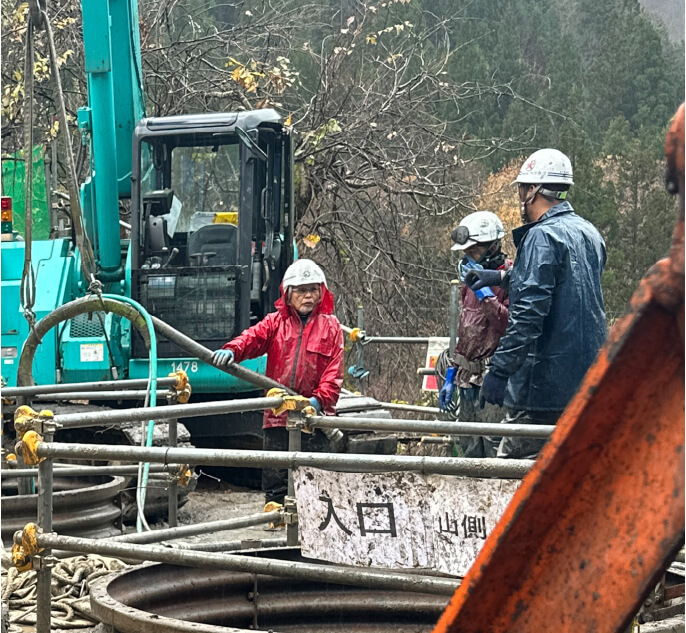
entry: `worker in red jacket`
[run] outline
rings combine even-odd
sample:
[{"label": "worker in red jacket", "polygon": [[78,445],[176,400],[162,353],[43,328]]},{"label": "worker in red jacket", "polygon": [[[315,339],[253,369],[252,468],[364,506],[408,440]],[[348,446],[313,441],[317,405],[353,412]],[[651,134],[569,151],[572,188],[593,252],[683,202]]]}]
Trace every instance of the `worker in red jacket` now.
[{"label": "worker in red jacket", "polygon": [[[294,262],[286,271],[281,284],[281,296],[275,303],[276,311],[268,314],[264,319],[226,344],[213,354],[213,364],[219,367],[267,354],[266,375],[303,396],[310,398],[310,403],[319,414],[334,415],[344,376],[344,345],[341,325],[333,314],[334,298],[326,283],[325,275],[318,265],[306,258]],[[263,417],[263,450],[288,450],[287,411],[278,415],[268,408]],[[261,482],[268,506],[271,501],[282,505],[287,489],[287,471],[264,468]],[[318,429],[313,435],[303,435],[303,451],[320,451],[329,449],[327,437]]]}]

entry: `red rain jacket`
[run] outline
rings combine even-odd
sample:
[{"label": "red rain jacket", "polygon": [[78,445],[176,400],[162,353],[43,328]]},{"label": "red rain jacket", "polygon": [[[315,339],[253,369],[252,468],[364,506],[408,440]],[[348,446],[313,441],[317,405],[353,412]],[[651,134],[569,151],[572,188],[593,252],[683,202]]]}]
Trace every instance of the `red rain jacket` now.
[{"label": "red rain jacket", "polygon": [[[268,314],[264,319],[224,345],[223,349],[233,350],[235,362],[267,354],[266,375],[306,397],[316,397],[327,415],[334,415],[344,376],[344,344],[342,328],[337,318],[333,315],[334,295],[322,284],[322,297],[304,326],[300,317],[286,301],[283,291],[281,296],[275,303],[276,311]],[[277,416],[269,409],[264,411],[263,428],[286,426],[287,412]]]},{"label": "red rain jacket", "polygon": [[[471,361],[475,361],[490,358],[498,346],[500,339],[506,331],[508,320],[509,297],[506,291],[500,287],[491,288],[495,295],[479,301],[474,292],[465,285],[462,289],[462,305],[458,327],[458,341],[455,351]],[[459,366],[457,374],[457,383],[459,387],[481,386],[483,375],[472,374],[469,370]],[[511,261],[506,264],[498,269],[508,269],[511,265]]]}]

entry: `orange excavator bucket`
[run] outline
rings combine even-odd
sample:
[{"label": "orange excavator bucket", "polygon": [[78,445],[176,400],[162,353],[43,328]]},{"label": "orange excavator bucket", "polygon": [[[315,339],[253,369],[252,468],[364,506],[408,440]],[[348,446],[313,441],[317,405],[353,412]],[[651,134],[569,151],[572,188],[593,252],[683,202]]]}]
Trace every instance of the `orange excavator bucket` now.
[{"label": "orange excavator bucket", "polygon": [[477,633],[624,632],[684,542],[685,505],[684,492],[684,104],[674,117],[666,142],[668,190],[680,196],[680,215],[674,231],[670,256],[650,268],[633,297],[628,313],[616,324],[576,395],[559,420],[555,432],[523,482],[437,624],[434,633]]}]

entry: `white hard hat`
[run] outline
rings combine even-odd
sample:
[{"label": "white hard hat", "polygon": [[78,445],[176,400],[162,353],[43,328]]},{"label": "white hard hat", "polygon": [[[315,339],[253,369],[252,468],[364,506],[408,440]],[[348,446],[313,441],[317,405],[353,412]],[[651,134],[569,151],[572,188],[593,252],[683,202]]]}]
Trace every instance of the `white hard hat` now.
[{"label": "white hard hat", "polygon": [[501,238],[505,235],[504,227],[500,219],[493,213],[489,211],[477,211],[463,218],[459,225],[452,231],[451,236],[454,243],[451,250],[464,250],[477,243],[489,243]]},{"label": "white hard hat", "polygon": [[554,184],[573,185],[573,172],[571,163],[568,157],[560,151],[555,149],[547,148],[536,151],[528,157],[522,166],[515,182],[522,184]]},{"label": "white hard hat", "polygon": [[285,273],[282,282],[283,290],[293,287],[310,284],[324,284],[326,287],[326,281],[325,276],[321,268],[314,262],[308,259],[299,259],[289,266]]}]

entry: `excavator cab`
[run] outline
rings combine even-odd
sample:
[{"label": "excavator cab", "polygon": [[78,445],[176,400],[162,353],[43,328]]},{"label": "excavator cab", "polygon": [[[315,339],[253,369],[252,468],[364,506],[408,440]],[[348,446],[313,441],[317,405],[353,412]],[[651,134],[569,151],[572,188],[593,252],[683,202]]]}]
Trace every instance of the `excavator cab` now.
[{"label": "excavator cab", "polygon": [[[134,131],[131,214],[131,293],[148,311],[212,350],[266,316],[278,297],[280,280],[293,259],[293,213],[291,136],[274,110],[266,109],[251,112],[202,114],[143,119]],[[163,358],[185,356],[184,352],[167,340],[159,341],[158,355]],[[134,333],[132,358],[148,357],[141,337]]]}]

